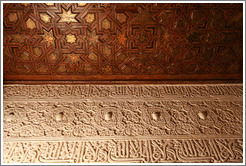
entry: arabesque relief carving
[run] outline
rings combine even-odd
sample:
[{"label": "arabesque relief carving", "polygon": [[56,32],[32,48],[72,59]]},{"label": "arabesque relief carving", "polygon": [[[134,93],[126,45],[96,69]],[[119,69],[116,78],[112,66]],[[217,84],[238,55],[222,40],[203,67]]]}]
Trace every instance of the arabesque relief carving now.
[{"label": "arabesque relief carving", "polygon": [[5,85],[3,89],[4,100],[3,109],[4,162],[11,163],[17,162],[22,163],[38,162],[43,163],[66,162],[70,163],[91,162],[137,162],[141,163],[168,162],[243,162],[243,156],[243,95],[243,84],[220,84],[168,85],[153,85],[147,84],[145,85]]},{"label": "arabesque relief carving", "polygon": [[[98,102],[87,101],[83,102],[4,102],[4,137],[23,137],[56,136],[54,137],[67,136],[81,137],[90,136],[133,136],[156,135],[178,135],[221,134],[228,134],[241,135],[243,131],[242,125],[243,109],[243,101],[153,101],[146,102],[142,101],[134,102],[126,101]],[[201,113],[206,114],[204,118],[199,117]]]},{"label": "arabesque relief carving", "polygon": [[243,91],[243,86],[240,84],[217,84],[219,85],[211,84],[212,85],[207,84],[205,85],[148,85],[4,85],[4,91],[3,95],[4,99],[9,99],[10,101],[13,96],[15,100],[19,97],[22,99],[42,99],[53,98],[53,99],[70,97],[75,98],[96,98],[100,97],[125,98],[152,98],[169,99],[174,96],[177,100],[177,97],[181,97],[182,100],[192,98],[213,98],[226,96],[227,97],[239,97],[242,101]]},{"label": "arabesque relief carving", "polygon": [[109,140],[99,140],[95,141],[91,140],[79,141],[48,141],[42,142],[34,141],[30,142],[26,141],[16,142],[10,142],[4,143],[4,150],[5,152],[3,158],[4,162],[13,163],[11,162],[26,163],[70,163],[93,162],[93,163],[100,162],[121,163],[125,162],[140,163],[150,163],[165,162],[169,163],[176,162],[183,162],[187,163],[198,162],[214,162],[218,163],[229,162],[241,162],[243,158],[243,139],[166,139],[137,139],[119,140],[111,139]]}]

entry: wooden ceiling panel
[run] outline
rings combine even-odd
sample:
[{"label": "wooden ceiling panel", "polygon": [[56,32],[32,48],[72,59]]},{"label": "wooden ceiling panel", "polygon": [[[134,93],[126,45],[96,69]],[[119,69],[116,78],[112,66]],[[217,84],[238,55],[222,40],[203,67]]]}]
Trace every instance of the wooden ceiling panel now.
[{"label": "wooden ceiling panel", "polygon": [[135,4],[119,3],[115,4],[99,3],[73,3],[69,4],[47,3],[4,3],[3,19],[4,41],[3,40],[4,81],[13,80],[126,80],[199,80],[222,79],[242,79],[243,75],[243,4],[204,4],[200,3],[186,4],[173,3],[141,4]]}]

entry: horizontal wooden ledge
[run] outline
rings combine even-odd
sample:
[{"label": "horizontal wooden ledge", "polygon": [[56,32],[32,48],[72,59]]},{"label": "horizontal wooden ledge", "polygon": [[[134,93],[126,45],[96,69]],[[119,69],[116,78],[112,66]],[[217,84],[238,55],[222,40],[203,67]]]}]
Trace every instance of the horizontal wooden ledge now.
[{"label": "horizontal wooden ledge", "polygon": [[3,84],[16,84],[35,85],[39,84],[42,85],[50,84],[57,85],[61,85],[59,84],[66,85],[89,85],[87,84],[94,85],[124,85],[128,84],[133,85],[147,85],[145,84],[155,85],[159,84],[159,85],[163,84],[168,85],[178,85],[176,84],[183,85],[187,85],[194,84],[192,85],[219,84],[242,84],[243,82],[243,80],[183,80],[185,81],[179,80],[142,80],[134,81],[128,80],[122,81],[117,81],[103,80],[105,81],[97,80],[99,81],[93,80],[88,81],[72,80],[6,80],[8,81],[3,81]]},{"label": "horizontal wooden ledge", "polygon": [[243,80],[243,74],[194,74],[188,75],[182,74],[180,75],[4,75],[4,81],[46,81],[62,81],[66,80],[71,81],[136,81],[157,80]]}]

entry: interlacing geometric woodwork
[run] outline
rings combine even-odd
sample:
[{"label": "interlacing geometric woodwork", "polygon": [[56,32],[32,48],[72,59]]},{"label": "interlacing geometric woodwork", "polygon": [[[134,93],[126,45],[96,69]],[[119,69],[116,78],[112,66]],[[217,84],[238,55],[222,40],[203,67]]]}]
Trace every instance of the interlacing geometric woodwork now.
[{"label": "interlacing geometric woodwork", "polygon": [[133,80],[152,79],[156,80],[185,79],[189,80],[198,79],[242,79],[243,63],[243,4],[187,3],[183,4],[177,3],[115,3],[109,4],[103,3],[7,3],[3,7],[3,40],[4,76],[5,80]]},{"label": "interlacing geometric woodwork", "polygon": [[3,148],[4,152],[3,159],[5,163],[59,163],[108,162],[112,163],[123,162],[153,163],[164,162],[243,162],[243,84],[164,85],[157,85],[4,85],[3,126]]}]

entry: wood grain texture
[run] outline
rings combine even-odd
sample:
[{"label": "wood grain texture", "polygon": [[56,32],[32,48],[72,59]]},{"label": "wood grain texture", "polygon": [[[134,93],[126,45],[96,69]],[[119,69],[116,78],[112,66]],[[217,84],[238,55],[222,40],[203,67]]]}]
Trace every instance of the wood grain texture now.
[{"label": "wood grain texture", "polygon": [[113,4],[91,3],[83,4],[73,3],[69,4],[61,3],[32,3],[28,4],[14,3],[6,3],[3,7],[3,24],[4,38],[3,42],[4,80],[49,80],[78,80],[82,81],[121,80],[223,80],[227,79],[242,80],[243,70],[243,4],[209,4],[195,3],[191,4],[167,3],[140,3],[134,4],[121,3]]}]

